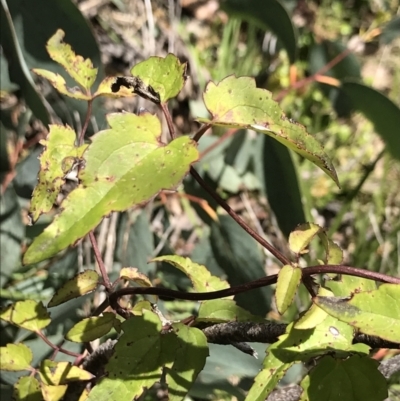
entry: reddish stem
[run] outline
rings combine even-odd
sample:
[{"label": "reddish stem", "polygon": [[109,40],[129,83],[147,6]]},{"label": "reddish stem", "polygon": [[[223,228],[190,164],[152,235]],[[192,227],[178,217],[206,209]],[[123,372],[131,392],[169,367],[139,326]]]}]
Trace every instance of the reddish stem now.
[{"label": "reddish stem", "polygon": [[92,230],[91,232],[90,230],[89,237],[92,245],[96,260],[98,264],[101,275],[103,279],[103,282],[107,292],[111,291],[112,286],[103,261],[102,258],[95,236]]},{"label": "reddish stem", "polygon": [[43,333],[40,331],[36,331],[35,333],[48,345],[54,350],[57,352],[62,352],[70,356],[77,358],[81,356],[82,355],[71,351],[69,351],[61,347],[59,347],[49,341],[47,337],[45,337]]},{"label": "reddish stem", "polygon": [[160,103],[160,106],[163,113],[166,119],[167,125],[170,133],[171,139],[172,140],[176,138],[175,131],[171,115],[168,109],[168,107],[167,103]]},{"label": "reddish stem", "polygon": [[89,122],[92,112],[92,107],[93,99],[89,99],[91,100],[88,100],[88,107],[87,112],[85,118],[84,124],[83,124],[81,133],[80,133],[78,146],[79,146],[83,145],[84,141],[84,136],[88,127]]}]

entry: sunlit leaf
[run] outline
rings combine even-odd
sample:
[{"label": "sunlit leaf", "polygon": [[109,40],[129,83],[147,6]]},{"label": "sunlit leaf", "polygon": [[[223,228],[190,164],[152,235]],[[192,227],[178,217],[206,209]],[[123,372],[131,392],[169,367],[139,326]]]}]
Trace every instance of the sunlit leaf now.
[{"label": "sunlit leaf", "polygon": [[84,381],[93,379],[94,377],[91,373],[71,364],[70,362],[57,362],[45,359],[41,363],[40,367],[39,372],[42,382],[48,385],[54,386],[63,385],[73,381]]},{"label": "sunlit leaf", "polygon": [[106,77],[100,84],[97,90],[93,96],[93,98],[100,96],[105,96],[117,98],[120,97],[131,97],[135,96],[135,93],[130,89],[123,86],[120,87],[118,92],[113,92],[111,88],[113,83],[115,82],[115,77]]},{"label": "sunlit leaf", "polygon": [[317,140],[307,132],[304,126],[287,118],[280,108],[277,102],[273,100],[270,91],[256,87],[254,78],[229,76],[217,84],[210,82],[207,86],[203,96],[205,104],[212,116],[212,120],[200,119],[198,121],[229,127],[246,128],[261,132],[272,137],[287,147],[314,163],[324,171],[338,184],[338,179],[334,168],[330,160]]},{"label": "sunlit leaf", "polygon": [[20,378],[15,384],[13,390],[13,399],[16,401],[43,401],[43,399],[40,388],[40,383],[35,377],[31,376],[26,376]]},{"label": "sunlit leaf", "polygon": [[290,233],[288,241],[289,241],[289,247],[291,251],[297,254],[301,254],[306,252],[306,248],[307,248],[311,241],[323,228],[313,223],[305,223],[296,227],[296,229]]},{"label": "sunlit leaf", "polygon": [[366,292],[356,293],[350,298],[320,297],[315,297],[314,302],[328,313],[336,318],[348,323],[366,334],[376,336],[392,342],[400,343],[400,286],[393,284],[382,284],[378,289]]},{"label": "sunlit leaf", "polygon": [[70,76],[85,89],[88,91],[96,80],[97,72],[97,68],[94,68],[91,59],[85,59],[81,56],[75,54],[70,45],[63,42],[65,34],[60,28],[49,40],[46,47],[49,54],[52,59],[64,67]]},{"label": "sunlit leaf", "polygon": [[190,166],[198,157],[197,144],[187,136],[178,137],[167,145],[160,142],[161,124],[157,117],[148,113],[137,115],[129,113],[116,113],[107,116],[111,129],[101,131],[92,137],[92,142],[85,154],[85,168],[79,170],[80,185],[63,201],[63,210],[46,229],[42,234],[36,237],[24,256],[24,264],[35,263],[48,258],[81,238],[98,225],[101,219],[113,211],[123,211],[134,205],[147,201],[162,189],[171,189],[176,187],[186,174]]},{"label": "sunlit leaf", "polygon": [[335,296],[340,297],[346,297],[350,296],[355,293],[357,293],[376,290],[377,286],[376,282],[373,280],[369,280],[364,278],[347,275],[333,275],[336,276],[330,279],[325,281],[325,286],[331,290]]},{"label": "sunlit leaf", "polygon": [[326,264],[334,265],[338,265],[342,263],[343,259],[343,253],[342,249],[338,245],[328,238],[325,232],[320,230],[319,235],[319,236],[325,249],[326,254],[325,261]]},{"label": "sunlit leaf", "polygon": [[42,381],[41,384],[41,389],[44,401],[61,401],[65,394],[67,390],[68,385],[49,385]]},{"label": "sunlit leaf", "polygon": [[37,331],[42,329],[49,325],[51,321],[50,317],[46,309],[41,302],[37,302],[32,300],[27,300],[23,301],[19,301],[0,311],[0,317],[1,319],[18,326],[30,331]]},{"label": "sunlit leaf", "polygon": [[61,75],[42,69],[32,69],[33,72],[42,77],[47,79],[56,90],[62,94],[72,98],[83,100],[90,100],[91,96],[83,93],[79,87],[68,87],[65,80]]},{"label": "sunlit leaf", "polygon": [[1,363],[0,368],[1,370],[12,371],[29,370],[33,357],[31,349],[24,344],[21,343],[17,344],[7,344],[6,347],[0,347],[0,359]]},{"label": "sunlit leaf", "polygon": [[87,400],[92,401],[130,401],[140,396],[145,388],[149,388],[156,382],[160,381],[163,365],[173,363],[177,344],[175,333],[161,333],[162,327],[160,320],[153,312],[144,310],[142,316],[135,316],[125,321],[122,326],[124,332],[115,347],[114,353],[106,367],[107,375],[92,389]]},{"label": "sunlit leaf", "polygon": [[279,314],[283,314],[292,303],[297,290],[299,285],[301,281],[302,273],[300,268],[289,265],[285,265],[279,270],[276,290],[275,294],[276,304]]},{"label": "sunlit leaf", "polygon": [[92,270],[86,270],[78,274],[74,277],[66,281],[60,289],[58,289],[49,302],[47,307],[53,307],[70,300],[91,292],[95,290],[99,286],[100,276],[96,271]]},{"label": "sunlit leaf", "polygon": [[77,323],[69,330],[65,336],[66,339],[73,342],[89,342],[101,337],[105,335],[113,328],[116,317],[114,313],[106,312],[102,315],[104,316],[86,318],[82,320]]},{"label": "sunlit leaf", "polygon": [[75,147],[76,134],[69,126],[50,125],[50,130],[46,139],[40,142],[44,146],[44,150],[40,157],[40,164],[39,181],[34,190],[30,208],[30,214],[34,223],[42,213],[46,213],[52,209],[54,204],[63,184],[65,183],[65,176],[80,160],[88,145],[83,145],[80,147]]},{"label": "sunlit leaf", "polygon": [[227,288],[229,288],[229,284],[224,280],[220,279],[219,277],[213,276],[211,274],[205,266],[192,262],[190,259],[175,255],[167,255],[155,258],[153,261],[165,262],[170,264],[174,266],[180,270],[187,275],[190,279],[193,285],[194,290],[198,292],[207,292],[221,290]]},{"label": "sunlit leaf", "polygon": [[120,270],[120,275],[119,273],[120,278],[127,280],[133,281],[140,285],[144,287],[149,287],[153,286],[149,278],[144,274],[138,271],[138,269],[133,267],[125,267]]},{"label": "sunlit leaf", "polygon": [[177,96],[183,87],[186,79],[185,70],[186,72],[186,63],[181,63],[177,57],[173,54],[169,54],[164,58],[155,56],[137,64],[131,69],[131,74],[134,76],[138,76],[145,84],[150,85],[158,94],[159,92],[161,102],[165,102]]},{"label": "sunlit leaf", "polygon": [[173,327],[178,339],[177,348],[175,352],[175,359],[171,368],[166,368],[166,381],[168,385],[168,397],[170,401],[182,401],[194,383],[199,373],[204,367],[208,354],[208,349],[207,338],[200,329],[192,328],[180,323],[174,323]]}]

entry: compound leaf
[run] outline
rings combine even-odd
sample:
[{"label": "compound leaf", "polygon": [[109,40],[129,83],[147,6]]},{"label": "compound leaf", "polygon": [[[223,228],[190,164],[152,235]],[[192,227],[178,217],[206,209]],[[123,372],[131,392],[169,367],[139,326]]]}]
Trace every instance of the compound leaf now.
[{"label": "compound leaf", "polygon": [[166,145],[160,142],[161,124],[157,117],[149,113],[138,115],[127,113],[116,113],[107,116],[111,128],[97,133],[84,156],[86,163],[85,168],[79,170],[80,185],[64,200],[62,211],[46,229],[42,234],[36,237],[24,256],[24,264],[35,263],[48,258],[77,241],[98,225],[102,218],[114,211],[123,211],[134,205],[147,201],[163,189],[171,189],[177,186],[188,171],[190,166],[198,157],[196,143],[186,136],[179,137]]},{"label": "compound leaf", "polygon": [[166,262],[174,266],[180,270],[188,276],[191,281],[193,285],[194,290],[198,292],[207,292],[220,290],[224,289],[229,288],[229,284],[224,280],[220,279],[219,277],[213,276],[211,274],[205,266],[193,262],[188,258],[183,257],[175,255],[168,255],[166,256],[161,256],[154,259],[152,261]]},{"label": "compound leaf", "polygon": [[336,172],[330,160],[317,140],[307,132],[304,126],[287,118],[278,105],[272,98],[272,94],[265,89],[257,88],[254,78],[229,76],[217,84],[209,82],[203,96],[206,107],[212,116],[212,120],[198,119],[200,121],[222,126],[251,129],[268,135],[315,164],[319,167],[339,185]]},{"label": "compound leaf", "polygon": [[81,56],[75,54],[70,45],[63,42],[65,34],[60,28],[49,40],[46,47],[49,54],[52,59],[64,67],[70,76],[88,92],[96,79],[97,73],[97,68],[94,68],[90,59],[85,59]]},{"label": "compound leaf", "polygon": [[41,214],[51,210],[62,187],[65,182],[65,176],[74,166],[79,161],[88,145],[83,145],[79,147],[75,147],[76,134],[69,126],[51,125],[47,139],[40,142],[44,146],[44,150],[40,157],[40,164],[39,181],[33,192],[30,210],[30,215],[34,223]]},{"label": "compound leaf", "polygon": [[93,270],[87,270],[78,274],[74,277],[66,281],[60,289],[58,289],[49,302],[47,307],[53,307],[93,291],[98,287],[100,278],[99,274]]},{"label": "compound leaf", "polygon": [[177,57],[173,54],[169,54],[164,58],[155,56],[137,64],[131,69],[131,73],[133,76],[137,76],[147,85],[151,86],[160,96],[161,103],[177,96],[183,87],[186,79],[185,70],[186,72],[186,63],[181,63]]},{"label": "compound leaf", "polygon": [[376,336],[392,342],[400,343],[400,286],[393,284],[382,284],[378,289],[360,293],[356,293],[349,299],[330,297],[315,297],[314,302],[332,316],[357,328],[362,332],[366,334]]},{"label": "compound leaf", "polygon": [[30,369],[30,365],[33,359],[33,355],[31,349],[25,345],[21,343],[17,344],[7,344],[6,347],[1,347],[0,352],[1,370],[10,371],[17,371]]},{"label": "compound leaf", "polygon": [[25,376],[20,378],[14,385],[13,392],[13,399],[16,401],[27,401],[25,400],[34,401],[43,401],[43,399],[40,388],[40,383],[35,377],[31,376]]},{"label": "compound leaf", "polygon": [[178,344],[175,353],[175,359],[171,368],[166,368],[166,379],[168,386],[169,401],[178,401],[183,400],[195,381],[199,373],[204,367],[206,360],[209,354],[208,349],[207,339],[203,332],[196,328],[192,328],[180,323],[174,323],[173,327],[178,339]]},{"label": "compound leaf", "polygon": [[114,313],[106,312],[102,315],[104,316],[86,318],[82,320],[76,324],[69,330],[65,336],[66,339],[73,342],[89,342],[101,337],[105,335],[113,328],[114,324],[116,318]]},{"label": "compound leaf", "polygon": [[19,301],[0,311],[0,317],[1,319],[30,331],[38,331],[49,325],[51,321],[50,316],[41,302],[37,302],[33,300],[26,300],[24,301]]}]

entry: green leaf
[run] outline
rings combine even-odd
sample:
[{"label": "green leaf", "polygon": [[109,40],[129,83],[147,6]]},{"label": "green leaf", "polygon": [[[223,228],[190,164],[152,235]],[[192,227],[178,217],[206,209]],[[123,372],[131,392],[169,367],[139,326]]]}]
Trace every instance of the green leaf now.
[{"label": "green leaf", "polygon": [[277,309],[280,314],[282,314],[286,311],[293,301],[294,297],[296,293],[302,277],[302,273],[300,268],[289,265],[285,265],[279,270],[277,284],[275,295]]},{"label": "green leaf", "polygon": [[[325,232],[326,231],[320,231],[319,236],[325,249],[326,254],[325,261],[326,264],[337,265],[342,263],[343,259],[343,253],[342,249],[338,245],[328,238]],[[352,276],[347,276],[350,277]]]},{"label": "green leaf", "polygon": [[229,76],[217,84],[209,82],[203,96],[206,107],[212,115],[212,120],[198,119],[200,121],[222,126],[251,129],[268,135],[292,150],[314,163],[319,167],[339,185],[337,176],[333,165],[321,146],[314,137],[308,134],[304,126],[287,118],[280,108],[277,102],[273,100],[270,91],[256,87],[254,78]]},{"label": "green leaf", "polygon": [[257,375],[254,380],[254,383],[250,389],[246,397],[245,401],[262,401],[266,400],[268,396],[274,389],[287,371],[293,364],[293,362],[283,362],[272,353],[271,348],[275,345],[271,345],[267,352],[268,353],[263,362],[263,368]]},{"label": "green leaf", "polygon": [[266,321],[252,314],[244,309],[238,306],[234,300],[230,299],[215,299],[217,300],[202,301],[196,318],[196,322],[218,322],[243,321],[241,322],[250,321]]},{"label": "green leaf", "polygon": [[0,347],[0,359],[1,363],[0,368],[2,370],[8,371],[12,371],[29,370],[32,362],[33,356],[31,349],[25,345],[21,343],[17,344],[7,344],[6,347]]},{"label": "green leaf", "polygon": [[392,342],[400,343],[400,286],[395,284],[382,284],[377,290],[365,292],[356,293],[349,299],[330,297],[315,297],[314,302],[328,313],[340,320],[348,323],[355,327],[365,334],[376,336]]},{"label": "green leaf", "polygon": [[335,296],[340,297],[346,297],[350,296],[355,293],[370,291],[376,290],[377,286],[375,280],[369,280],[364,278],[347,275],[336,275],[332,279],[325,282],[325,286],[331,290]]},{"label": "green leaf", "polygon": [[288,241],[289,241],[289,247],[291,251],[299,255],[303,253],[309,252],[306,249],[314,237],[322,231],[322,227],[318,226],[317,224],[311,223],[305,223],[296,227],[296,229],[290,233]]},{"label": "green leaf", "polygon": [[93,98],[95,98],[99,96],[104,96],[116,98],[125,97],[132,97],[136,94],[130,89],[123,86],[120,87],[118,92],[113,92],[112,90],[112,86],[115,82],[115,77],[107,77],[99,84],[98,88],[93,96]]},{"label": "green leaf", "polygon": [[31,300],[26,300],[24,301],[19,301],[0,311],[0,317],[1,319],[18,326],[30,331],[38,331],[49,325],[51,321],[50,316],[42,303]]},{"label": "green leaf", "polygon": [[68,87],[66,82],[64,78],[60,75],[47,70],[41,69],[32,69],[32,72],[50,81],[51,85],[60,93],[69,97],[82,100],[89,100],[92,98],[90,95],[83,93],[79,87]]},{"label": "green leaf", "polygon": [[87,401],[129,401],[141,395],[146,388],[150,388],[154,383],[160,381],[163,365],[173,362],[177,345],[175,333],[161,333],[162,325],[156,314],[143,309],[143,316],[135,316],[125,321],[122,325],[124,333],[116,344],[114,353],[106,366],[107,374],[91,391]]},{"label": "green leaf", "polygon": [[297,46],[297,41],[295,29],[290,16],[284,6],[279,1],[273,0],[266,1],[262,0],[227,0],[221,3],[221,8],[231,16],[236,16],[260,27],[266,29],[270,28],[273,33],[279,38],[288,54],[289,59],[292,64],[296,60]]},{"label": "green leaf", "polygon": [[88,92],[96,79],[97,73],[97,68],[94,68],[91,59],[85,59],[81,56],[75,54],[70,45],[63,42],[65,34],[61,29],[58,29],[56,33],[48,40],[46,48],[51,58],[65,68],[68,74]]},{"label": "green leaf", "polygon": [[174,266],[180,270],[188,276],[191,281],[193,285],[194,290],[198,292],[207,292],[220,290],[224,289],[229,288],[229,284],[224,280],[222,280],[218,277],[212,275],[204,265],[200,265],[191,261],[190,259],[175,255],[167,255],[155,258],[153,261],[160,262],[166,262]]},{"label": "green leaf", "polygon": [[207,358],[209,354],[207,339],[201,330],[196,328],[192,328],[180,323],[174,323],[173,328],[178,338],[178,344],[175,353],[175,359],[171,368],[166,367],[166,381],[168,385],[168,397],[170,401],[174,401],[183,400],[195,381],[199,373],[204,367]]},{"label": "green leaf", "polygon": [[53,307],[93,291],[99,286],[100,278],[99,274],[93,270],[86,270],[78,274],[74,277],[66,281],[60,289],[58,289],[49,302],[47,307]]},{"label": "green leaf", "polygon": [[44,400],[45,401],[61,401],[65,394],[67,390],[68,385],[49,385],[42,381],[41,386],[42,393]]},{"label": "green leaf", "polygon": [[41,362],[39,372],[42,382],[48,385],[54,386],[63,385],[73,381],[84,381],[93,379],[94,375],[87,371],[76,366],[74,366],[69,362],[57,362],[46,359]]},{"label": "green leaf", "polygon": [[261,141],[260,148],[261,152],[257,156],[262,169],[262,179],[264,183],[264,189],[271,207],[276,217],[279,226],[286,238],[297,225],[306,221],[302,200],[302,196],[295,167],[293,163],[292,156],[288,149],[280,143],[268,136],[263,136],[257,139]]},{"label": "green leaf", "polygon": [[359,111],[374,124],[375,131],[380,135],[386,144],[389,151],[396,159],[400,160],[400,138],[395,127],[400,127],[400,110],[398,106],[383,94],[372,88],[357,82],[345,81],[340,87],[351,100],[355,109]]},{"label": "green leaf", "polygon": [[[232,285],[242,284],[256,279],[265,275],[262,253],[255,240],[244,232],[242,228],[228,215],[218,215],[219,221],[211,223],[211,228],[210,241],[214,257],[220,267],[224,270],[228,277],[228,282]],[[271,290],[267,288],[253,290],[244,294],[240,294],[235,297],[237,304],[252,313],[264,316],[271,309]]]},{"label": "green leaf", "polygon": [[131,73],[133,76],[137,76],[147,85],[151,86],[160,96],[161,102],[167,102],[168,100],[177,96],[183,87],[186,79],[186,63],[181,63],[177,57],[173,54],[169,54],[164,58],[155,56],[137,64],[131,69]]},{"label": "green leaf", "polygon": [[65,182],[65,175],[78,163],[87,147],[87,144],[80,147],[75,147],[76,134],[71,128],[58,125],[50,125],[49,133],[46,139],[40,142],[44,146],[44,150],[40,157],[40,164],[39,181],[33,192],[30,210],[30,214],[34,223],[41,214],[49,212],[52,208],[60,191],[62,186]]},{"label": "green leaf", "polygon": [[[323,322],[328,315],[327,313],[315,304],[312,304],[307,311],[305,311],[295,323],[294,326],[295,329],[303,330],[306,329],[312,329]],[[319,296],[332,296],[333,294],[332,292],[320,286],[318,293]]]},{"label": "green leaf", "polygon": [[380,401],[384,399],[388,396],[386,380],[378,370],[378,362],[367,356],[354,355],[345,360],[336,360],[328,355],[322,358],[317,365],[310,373],[309,385],[307,389],[308,399],[322,401]]},{"label": "green leaf", "polygon": [[77,323],[66,333],[65,338],[70,341],[75,342],[89,342],[99,338],[105,335],[113,328],[116,317],[114,313],[106,312],[102,315],[104,316],[86,318]]},{"label": "green leaf", "polygon": [[42,395],[41,393],[39,381],[35,377],[31,376],[22,377],[15,383],[13,391],[13,400],[18,401],[43,401]]},{"label": "green leaf", "polygon": [[134,205],[147,201],[162,189],[171,189],[177,186],[186,174],[190,166],[198,157],[196,143],[186,136],[179,137],[166,145],[160,143],[161,125],[157,117],[148,113],[137,115],[129,113],[116,113],[107,116],[111,129],[101,131],[92,137],[92,142],[85,154],[86,167],[78,172],[81,183],[63,202],[63,210],[45,230],[42,234],[36,237],[24,256],[24,264],[35,263],[48,258],[77,241],[98,225],[101,219],[113,211],[123,211]]}]

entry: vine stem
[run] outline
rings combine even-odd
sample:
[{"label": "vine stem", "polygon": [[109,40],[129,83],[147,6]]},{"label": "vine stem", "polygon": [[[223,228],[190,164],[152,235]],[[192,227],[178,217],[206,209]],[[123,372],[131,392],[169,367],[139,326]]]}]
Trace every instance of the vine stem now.
[{"label": "vine stem", "polygon": [[266,249],[274,256],[284,265],[291,264],[290,260],[287,258],[271,244],[262,237],[255,231],[250,227],[234,212],[224,199],[221,198],[203,179],[193,167],[190,168],[190,173],[193,177],[214,199],[244,230]]},{"label": "vine stem", "polygon": [[169,132],[170,132],[171,140],[175,139],[176,137],[175,131],[171,115],[168,109],[168,107],[167,103],[160,103],[160,107],[166,119],[167,124]]},{"label": "vine stem", "polygon": [[[118,299],[126,295],[154,295],[162,297],[185,300],[200,301],[223,298],[274,284],[277,282],[278,274],[263,277],[253,281],[221,290],[208,292],[192,292],[188,293],[180,291],[157,287],[128,287],[120,289],[112,293],[96,310],[92,316],[100,315],[110,304],[115,310],[115,306],[119,306]],[[348,275],[372,280],[380,282],[400,285],[400,278],[392,277],[381,273],[373,272],[367,270],[344,265],[318,265],[307,267],[301,269],[303,278],[309,278],[313,275],[318,274],[326,274],[328,273]],[[120,306],[117,312],[120,313]],[[126,312],[123,317],[127,317]]]},{"label": "vine stem", "polygon": [[92,107],[93,99],[89,99],[91,100],[88,100],[88,107],[84,122],[79,138],[79,146],[83,145],[84,141],[84,136],[88,127],[89,122],[91,114],[92,114]]},{"label": "vine stem", "polygon": [[104,264],[95,236],[93,231],[90,231],[89,236],[95,256],[96,260],[98,264],[101,275],[103,279],[103,282],[107,292],[110,292],[112,288],[112,284],[111,283]]},{"label": "vine stem", "polygon": [[69,351],[52,343],[42,332],[38,330],[38,331],[35,332],[41,339],[55,351],[58,352],[62,352],[70,356],[77,358],[81,357],[81,354],[76,353],[71,351]]}]

